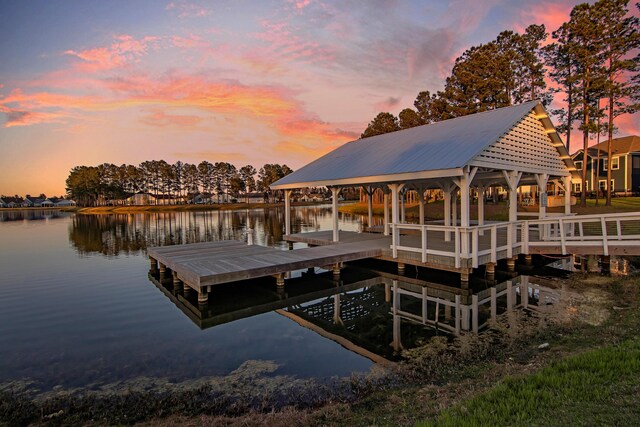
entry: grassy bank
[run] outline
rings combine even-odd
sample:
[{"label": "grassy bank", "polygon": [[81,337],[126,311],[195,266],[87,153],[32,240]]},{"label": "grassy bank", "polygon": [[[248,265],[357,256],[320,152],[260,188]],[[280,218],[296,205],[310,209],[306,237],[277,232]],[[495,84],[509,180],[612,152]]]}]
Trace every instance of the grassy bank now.
[{"label": "grassy bank", "polygon": [[456,405],[442,412],[434,422],[426,422],[418,425],[425,426],[529,425],[635,425],[640,419],[640,342],[639,337],[622,343],[591,351],[556,362],[534,374],[518,378],[509,378],[487,392]]}]

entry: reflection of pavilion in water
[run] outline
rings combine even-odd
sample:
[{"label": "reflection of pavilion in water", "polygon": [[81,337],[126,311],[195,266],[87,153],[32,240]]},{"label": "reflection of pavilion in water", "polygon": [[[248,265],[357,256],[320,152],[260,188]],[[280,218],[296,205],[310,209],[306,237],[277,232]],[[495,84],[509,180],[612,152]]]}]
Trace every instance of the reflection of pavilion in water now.
[{"label": "reflection of pavilion in water", "polygon": [[420,285],[382,277],[362,269],[345,269],[338,283],[330,273],[308,273],[287,282],[286,290],[276,290],[268,279],[227,286],[218,286],[207,304],[199,304],[195,292],[172,281],[171,276],[148,275],[153,283],[200,328],[204,329],[243,318],[274,311],[317,333],[338,343],[344,347],[378,363],[385,364],[398,359],[401,350],[411,348],[437,334],[457,335],[467,333],[478,333],[499,316],[520,309],[541,312],[560,309],[563,291],[541,286],[532,282],[528,276],[522,276],[467,296],[460,295],[460,289],[426,282]]}]

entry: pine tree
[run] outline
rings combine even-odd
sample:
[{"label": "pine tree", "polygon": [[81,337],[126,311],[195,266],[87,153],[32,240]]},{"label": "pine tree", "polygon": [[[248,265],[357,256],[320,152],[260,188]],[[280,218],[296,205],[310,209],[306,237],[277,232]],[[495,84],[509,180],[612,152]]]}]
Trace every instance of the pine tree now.
[{"label": "pine tree", "polygon": [[370,137],[400,130],[398,119],[393,114],[386,112],[381,112],[371,121],[365,130],[361,135],[361,138],[366,138]]}]

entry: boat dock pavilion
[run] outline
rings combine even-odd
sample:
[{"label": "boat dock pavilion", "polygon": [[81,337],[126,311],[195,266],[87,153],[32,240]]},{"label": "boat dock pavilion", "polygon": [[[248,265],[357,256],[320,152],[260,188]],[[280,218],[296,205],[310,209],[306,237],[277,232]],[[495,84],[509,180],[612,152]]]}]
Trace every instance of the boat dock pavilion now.
[{"label": "boat dock pavilion", "polygon": [[[278,286],[284,286],[286,274],[294,270],[326,267],[339,276],[341,263],[366,258],[374,258],[397,262],[399,275],[403,273],[406,264],[460,273],[461,289],[468,290],[469,275],[475,267],[485,266],[487,279],[492,280],[498,260],[506,260],[507,270],[514,271],[516,257],[522,253],[529,262],[531,254],[628,255],[640,255],[640,213],[620,213],[576,216],[571,214],[571,178],[577,176],[575,167],[543,106],[537,100],[517,105],[349,142],[274,183],[270,188],[285,191],[285,241],[305,243],[312,247],[287,251],[250,245],[235,241],[181,245],[148,249],[152,270],[171,271],[175,283],[196,291],[200,302],[206,303],[212,287],[218,284],[274,275]],[[340,231],[338,225],[338,195],[344,187],[363,187],[369,196],[369,220],[371,225],[371,195],[376,188],[384,192],[384,225],[379,232],[360,233]],[[333,220],[331,230],[291,234],[291,194],[294,189],[327,186],[332,192]],[[539,200],[545,201],[548,182],[554,182],[564,193],[564,214],[547,215],[545,204],[541,202],[537,218],[518,219],[517,194],[519,186],[536,185],[540,192]],[[492,186],[508,188],[509,212],[507,221],[484,221],[484,194]],[[425,222],[425,190],[440,189],[444,196],[444,220]],[[417,191],[420,208],[419,220],[415,223],[406,222],[400,207],[406,190]],[[470,221],[472,191],[476,194],[478,202],[477,221]]]},{"label": "boat dock pavilion", "polygon": [[[343,187],[362,187],[368,195],[370,224],[372,216],[371,196],[377,188],[384,192],[384,226],[379,239],[387,242],[380,258],[398,262],[399,272],[408,264],[458,272],[463,286],[468,285],[469,273],[480,265],[486,265],[488,277],[494,274],[496,262],[505,258],[509,269],[513,268],[517,255],[530,253],[627,254],[639,251],[638,227],[640,215],[620,214],[576,217],[571,214],[571,179],[578,177],[572,160],[542,104],[536,100],[515,106],[493,110],[408,129],[349,142],[274,183],[270,188],[284,190],[286,211],[285,218],[286,240],[318,245],[327,245],[355,239],[353,233],[338,230],[338,196]],[[331,190],[333,205],[333,230],[291,235],[290,200],[293,189],[326,186]],[[525,185],[537,185],[540,199],[546,201],[547,184],[552,182],[564,192],[564,214],[547,215],[545,202],[541,203],[537,217],[522,221],[518,221],[517,200],[518,187]],[[504,187],[508,190],[509,210],[508,222],[485,222],[484,208],[485,192],[492,186]],[[444,221],[425,222],[425,190],[440,189],[444,197]],[[401,204],[406,190],[417,191],[419,204],[419,221],[409,224],[402,215]],[[477,221],[470,221],[472,191],[476,195],[478,203]]]}]

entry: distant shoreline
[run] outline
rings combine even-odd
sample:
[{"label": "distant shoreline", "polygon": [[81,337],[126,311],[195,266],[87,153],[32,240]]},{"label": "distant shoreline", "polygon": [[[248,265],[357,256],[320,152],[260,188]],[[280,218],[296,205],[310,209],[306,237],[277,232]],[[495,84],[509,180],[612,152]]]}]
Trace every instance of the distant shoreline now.
[{"label": "distant shoreline", "polygon": [[[283,202],[277,203],[236,203],[214,204],[194,204],[172,205],[140,205],[118,206],[78,207],[30,207],[8,208],[0,208],[1,211],[42,210],[53,211],[72,212],[84,214],[103,213],[134,213],[157,212],[203,211],[233,210],[248,209],[273,208],[285,206]],[[292,202],[292,206],[312,206],[326,204],[329,202]]]}]

